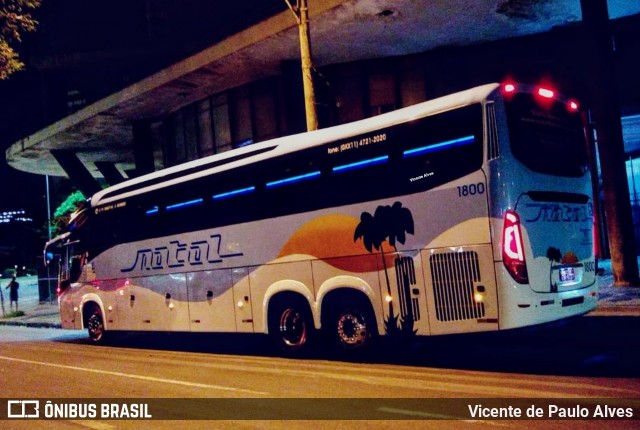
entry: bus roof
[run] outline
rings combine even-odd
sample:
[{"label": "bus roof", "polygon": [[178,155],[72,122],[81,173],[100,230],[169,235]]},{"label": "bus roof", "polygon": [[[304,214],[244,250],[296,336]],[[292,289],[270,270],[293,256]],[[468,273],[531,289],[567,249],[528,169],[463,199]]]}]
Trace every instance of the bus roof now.
[{"label": "bus roof", "polygon": [[281,137],[187,162],[135,178],[107,188],[96,193],[91,199],[91,206],[94,207],[122,200],[132,196],[179,183],[266,159],[294,152],[306,148],[317,146],[348,137],[373,131],[434,114],[480,102],[486,99],[500,84],[495,83],[484,85],[403,108],[387,113],[349,123],[309,132]]}]

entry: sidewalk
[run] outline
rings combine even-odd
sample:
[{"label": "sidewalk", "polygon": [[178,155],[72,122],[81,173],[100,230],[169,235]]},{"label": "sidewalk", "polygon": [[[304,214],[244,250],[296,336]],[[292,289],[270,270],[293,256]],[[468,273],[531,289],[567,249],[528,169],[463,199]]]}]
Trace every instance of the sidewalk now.
[{"label": "sidewalk", "polygon": [[19,290],[19,310],[25,313],[19,317],[5,317],[5,315],[9,315],[11,310],[9,297],[6,293],[5,287],[10,279],[4,278],[0,279],[0,287],[5,292],[3,296],[3,309],[0,309],[0,325],[28,326],[46,328],[61,328],[57,302],[54,298],[51,302],[39,303],[39,293],[38,278],[34,276],[25,276],[16,278],[20,285]]},{"label": "sidewalk", "polygon": [[604,315],[613,316],[640,316],[640,287],[617,287],[613,286],[613,278],[610,260],[598,261],[598,267],[603,270],[602,276],[598,276],[599,286],[599,298],[597,308],[587,315],[590,316],[595,315],[600,316]]},{"label": "sidewalk", "polygon": [[[25,313],[25,315],[19,317],[3,318],[0,314],[0,325],[23,326],[42,328],[61,328],[57,302],[50,303],[46,302],[44,303],[28,303],[23,306],[21,305],[19,309]],[[9,310],[7,307],[7,315]]]},{"label": "sidewalk", "polygon": [[[610,264],[606,261],[598,263],[605,273],[598,277],[600,285],[599,294],[599,301],[596,309],[586,316],[640,316],[640,288],[628,287],[614,287]],[[24,316],[9,318],[4,318],[0,314],[0,325],[24,326],[46,328],[60,328],[60,319],[56,302],[39,303],[34,300],[29,300],[20,304],[20,308],[25,314]],[[5,305],[7,312],[9,303],[5,299]]]}]

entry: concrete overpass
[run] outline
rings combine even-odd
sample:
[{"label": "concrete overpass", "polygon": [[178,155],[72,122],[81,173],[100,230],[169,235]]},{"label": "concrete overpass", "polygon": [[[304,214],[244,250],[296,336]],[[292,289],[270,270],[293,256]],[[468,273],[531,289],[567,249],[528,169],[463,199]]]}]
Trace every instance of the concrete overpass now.
[{"label": "concrete overpass", "polygon": [[[8,164],[21,171],[43,175],[70,176],[81,182],[94,178],[126,176],[136,170],[136,127],[137,122],[164,118],[184,107],[213,94],[281,73],[281,62],[299,59],[298,35],[295,21],[290,11],[285,10],[210,47],[82,109],[45,128],[14,143],[5,153]],[[443,0],[418,1],[410,0],[310,0],[310,11],[314,62],[317,67],[384,57],[398,57],[450,47],[467,46],[549,32],[555,28],[576,26],[581,20],[580,2],[576,0],[507,0],[497,1]],[[623,0],[608,0],[610,19],[640,14],[640,3]],[[627,126],[636,133],[629,143],[633,152],[640,150],[640,138],[636,135],[640,125],[640,116],[629,116]]]}]

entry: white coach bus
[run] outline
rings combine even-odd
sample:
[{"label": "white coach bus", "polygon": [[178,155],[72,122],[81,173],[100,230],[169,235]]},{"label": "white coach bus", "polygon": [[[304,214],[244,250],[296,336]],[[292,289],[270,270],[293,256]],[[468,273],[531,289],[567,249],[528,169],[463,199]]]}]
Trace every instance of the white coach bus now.
[{"label": "white coach bus", "polygon": [[548,322],[586,313],[596,306],[597,292],[593,238],[593,205],[585,134],[577,104],[547,88],[510,84],[489,84],[349,124],[263,142],[145,175],[97,192],[73,217],[67,232],[47,244],[47,252],[60,254],[59,304],[63,329],[87,329],[90,339],[98,343],[116,331],[149,331],[267,333],[284,355],[299,355],[324,338],[340,349],[353,350],[367,346],[376,336],[416,336],[510,329]]}]

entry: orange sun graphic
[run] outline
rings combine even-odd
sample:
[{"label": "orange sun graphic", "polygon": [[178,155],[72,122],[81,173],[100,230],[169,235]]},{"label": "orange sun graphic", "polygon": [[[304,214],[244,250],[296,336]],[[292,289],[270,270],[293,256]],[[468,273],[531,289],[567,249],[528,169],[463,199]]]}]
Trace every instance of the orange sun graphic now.
[{"label": "orange sun graphic", "polygon": [[[376,264],[380,254],[378,250],[371,254],[365,248],[361,239],[354,241],[354,232],[360,220],[356,217],[345,215],[327,215],[309,221],[297,230],[284,245],[279,254],[279,258],[297,254],[312,256],[325,261],[334,267],[352,272],[366,272],[379,270]],[[383,245],[385,253],[394,251],[385,241]]]}]

